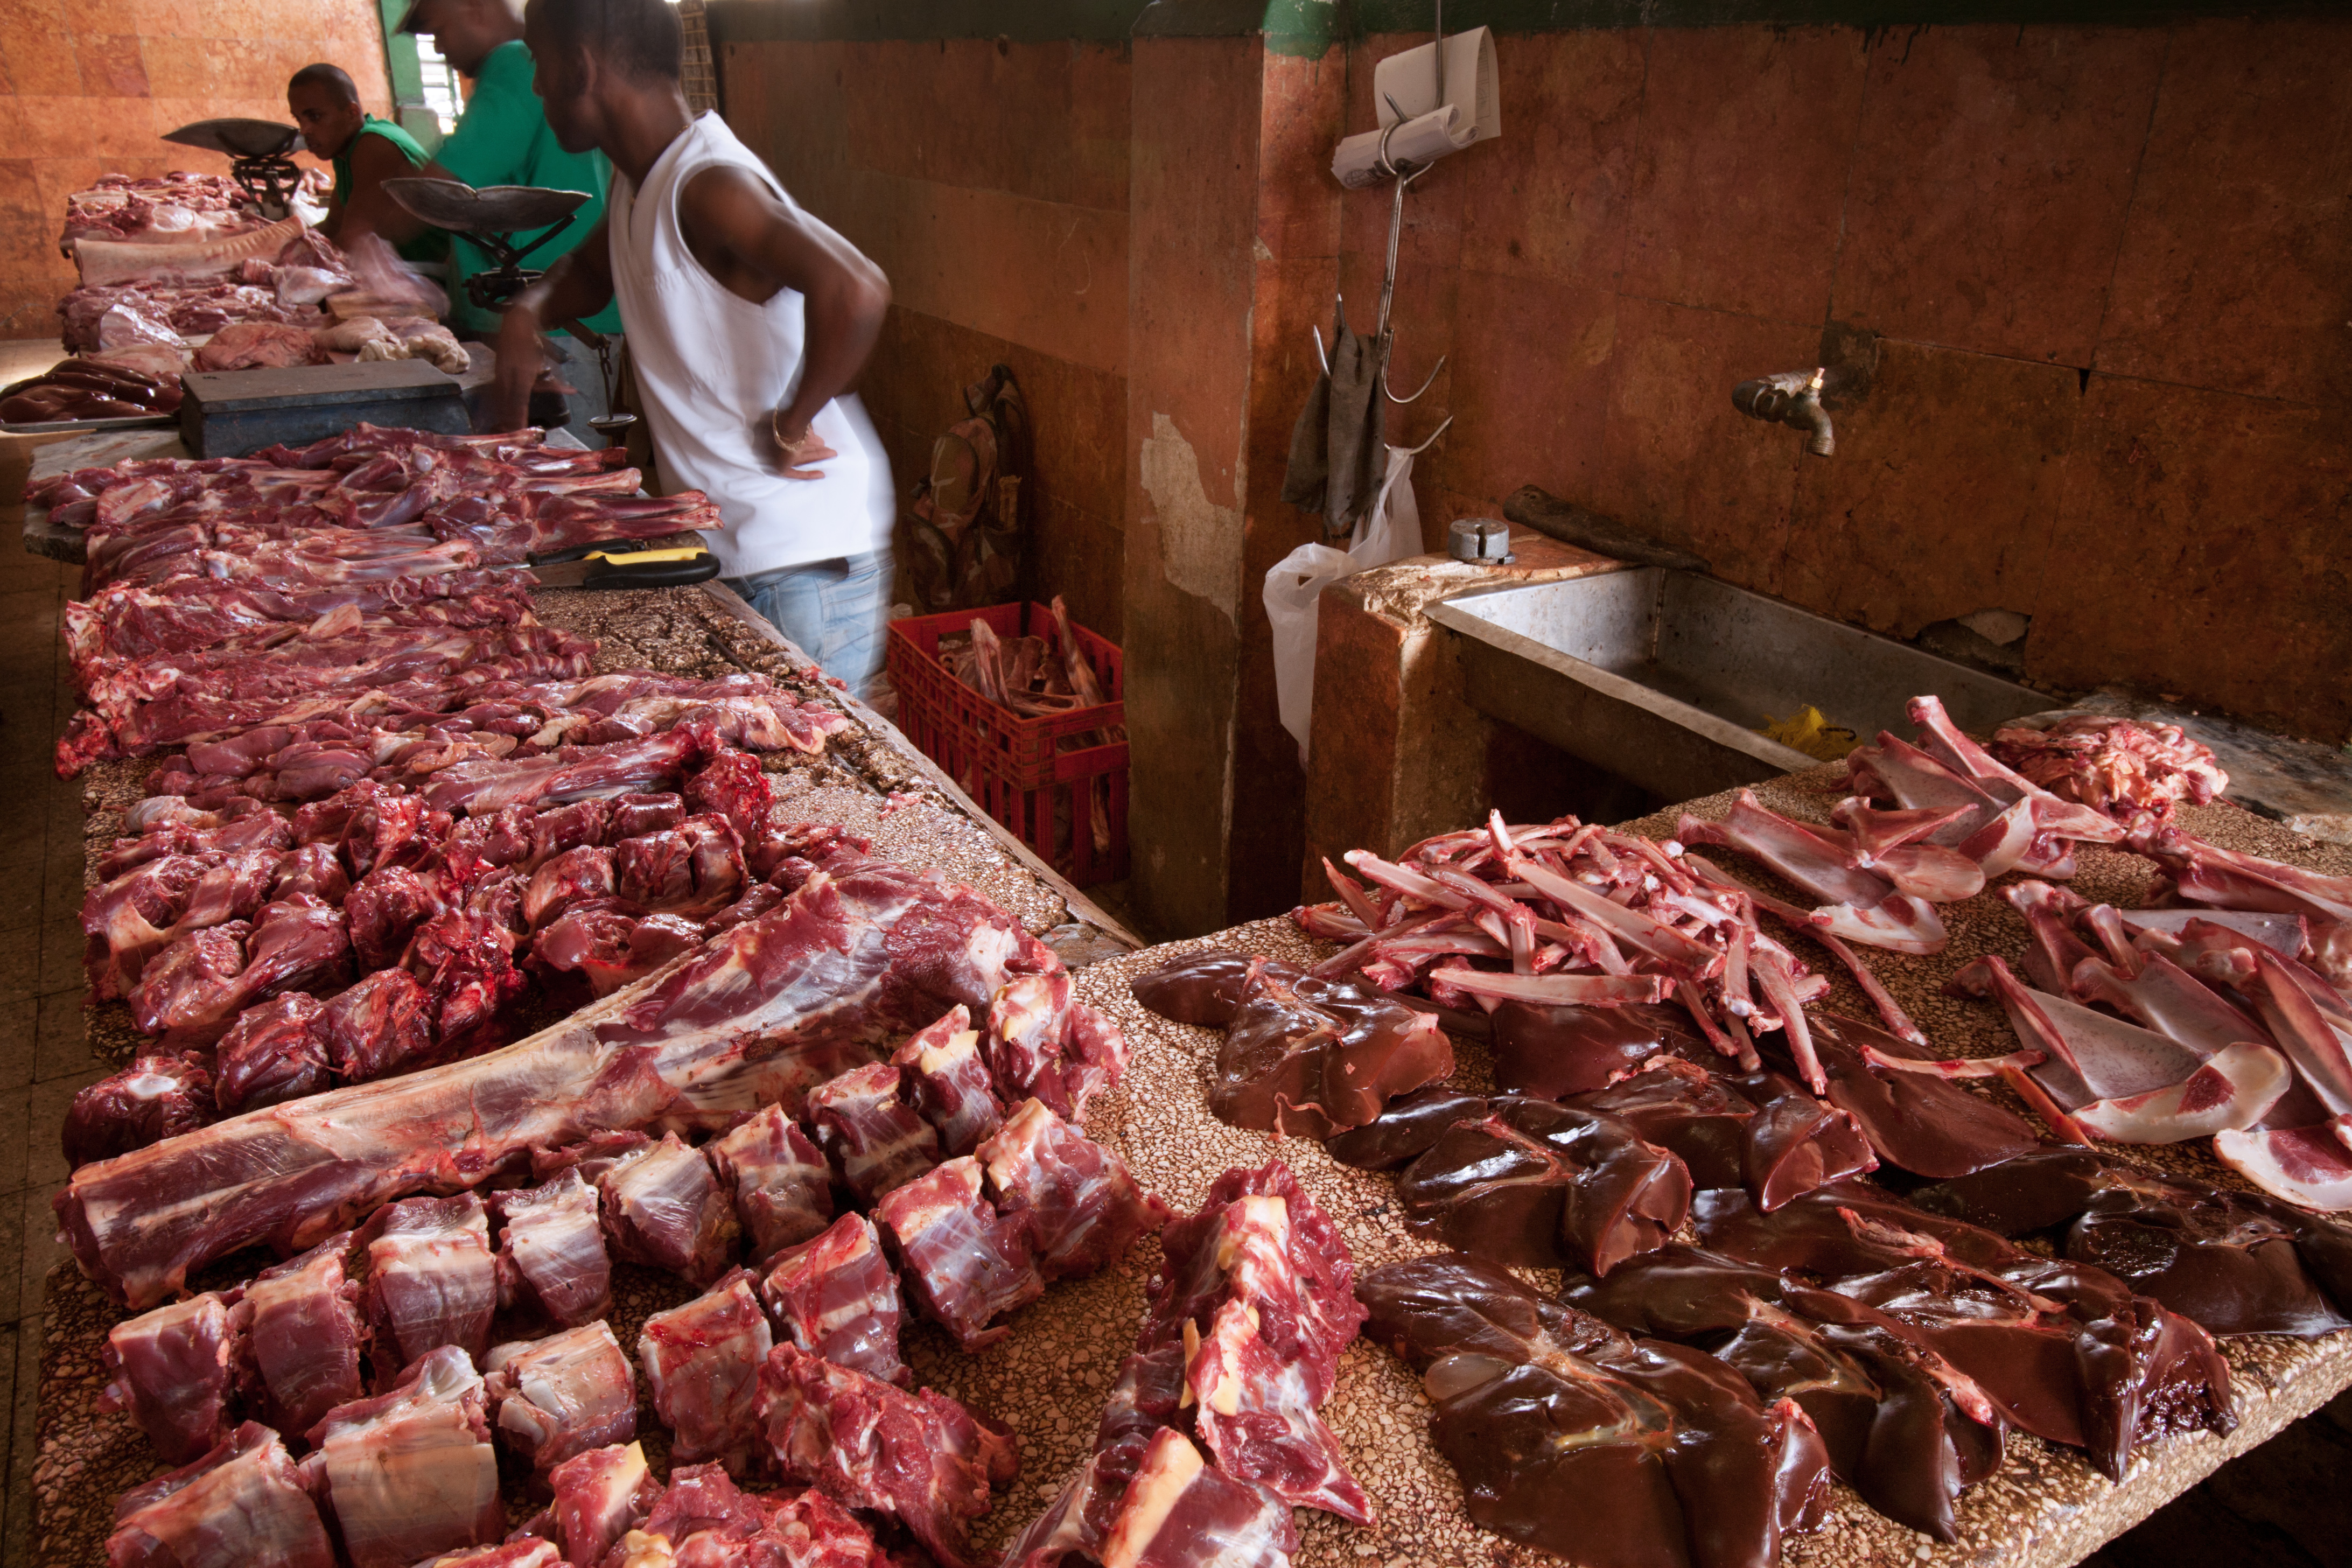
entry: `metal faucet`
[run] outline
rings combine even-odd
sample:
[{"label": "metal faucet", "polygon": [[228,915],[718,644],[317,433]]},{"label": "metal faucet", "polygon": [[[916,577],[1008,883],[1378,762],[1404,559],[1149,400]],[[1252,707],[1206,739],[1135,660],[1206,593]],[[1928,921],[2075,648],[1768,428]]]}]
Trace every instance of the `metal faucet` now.
[{"label": "metal faucet", "polygon": [[1732,403],[1742,414],[1769,422],[1779,422],[1811,434],[1806,448],[1814,455],[1825,457],[1834,454],[1835,441],[1832,420],[1821,399],[1830,373],[1819,366],[1811,372],[1782,373],[1743,382],[1732,390]]}]

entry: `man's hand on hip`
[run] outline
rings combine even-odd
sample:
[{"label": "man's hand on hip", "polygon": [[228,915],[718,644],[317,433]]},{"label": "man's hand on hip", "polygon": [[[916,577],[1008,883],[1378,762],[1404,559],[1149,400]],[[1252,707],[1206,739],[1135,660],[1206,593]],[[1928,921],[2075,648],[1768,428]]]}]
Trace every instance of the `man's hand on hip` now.
[{"label": "man's hand on hip", "polygon": [[796,432],[788,427],[783,413],[780,412],[771,417],[771,433],[782,459],[782,476],[789,479],[809,480],[824,479],[824,473],[814,465],[840,455],[814,432],[813,426],[803,426]]}]

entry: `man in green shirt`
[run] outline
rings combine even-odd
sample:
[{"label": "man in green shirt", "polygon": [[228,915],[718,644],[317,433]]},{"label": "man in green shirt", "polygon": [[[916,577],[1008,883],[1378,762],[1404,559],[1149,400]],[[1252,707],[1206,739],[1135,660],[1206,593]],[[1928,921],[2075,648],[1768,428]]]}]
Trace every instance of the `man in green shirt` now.
[{"label": "man in green shirt", "polygon": [[[339,67],[322,62],[303,67],[289,80],[287,102],[310,152],[331,163],[336,177],[327,217],[320,232],[346,248],[364,234],[383,231],[387,223],[404,229],[401,211],[383,189],[383,180],[414,174],[428,163],[427,153],[404,128],[364,112],[354,80]],[[400,255],[410,261],[439,261],[447,255],[448,237],[437,230],[423,230],[395,246]]]},{"label": "man in green shirt", "polygon": [[[398,30],[432,36],[445,59],[474,83],[464,114],[424,173],[478,186],[513,184],[586,192],[592,198],[577,211],[568,227],[530,254],[523,265],[542,270],[595,230],[603,215],[611,166],[600,153],[566,153],[551,132],[533,86],[534,63],[523,40],[520,7],[504,0],[415,0]],[[485,251],[464,237],[452,236],[450,290],[453,323],[462,335],[495,336],[500,312],[476,308],[465,294],[463,279],[493,265]],[[618,307],[609,304],[583,323],[600,332],[618,333]],[[586,379],[594,380],[593,361],[575,353],[574,365],[586,364]],[[421,232],[411,218],[405,232]]]}]

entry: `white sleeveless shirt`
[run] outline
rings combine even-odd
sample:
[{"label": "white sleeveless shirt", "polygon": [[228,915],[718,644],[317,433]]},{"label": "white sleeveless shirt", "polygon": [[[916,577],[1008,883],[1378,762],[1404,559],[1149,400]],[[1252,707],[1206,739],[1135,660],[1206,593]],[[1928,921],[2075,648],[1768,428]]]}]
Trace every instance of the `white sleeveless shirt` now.
[{"label": "white sleeveless shirt", "polygon": [[704,112],[662,153],[640,189],[616,169],[608,200],[611,268],[627,343],[666,490],[701,489],[718,504],[726,528],[702,536],[730,578],[879,550],[889,543],[895,507],[887,458],[870,421],[854,395],[826,404],[811,426],[839,456],[822,462],[824,479],[787,479],[771,434],[771,414],[791,402],[801,375],[805,337],[803,296],[785,288],[763,303],[751,303],[727,289],[691,254],[678,221],[678,195],[688,180],[709,166],[730,164],[748,170],[798,212],[772,174],[714,112]]}]

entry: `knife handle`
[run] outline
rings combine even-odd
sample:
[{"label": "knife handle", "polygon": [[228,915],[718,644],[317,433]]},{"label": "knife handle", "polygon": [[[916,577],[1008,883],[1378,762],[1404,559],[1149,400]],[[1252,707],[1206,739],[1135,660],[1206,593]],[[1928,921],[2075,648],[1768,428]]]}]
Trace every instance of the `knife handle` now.
[{"label": "knife handle", "polygon": [[701,551],[688,552],[663,551],[640,553],[660,558],[642,561],[638,555],[600,556],[590,561],[582,586],[588,588],[646,588],[691,585],[719,575],[719,563],[715,554]]}]

